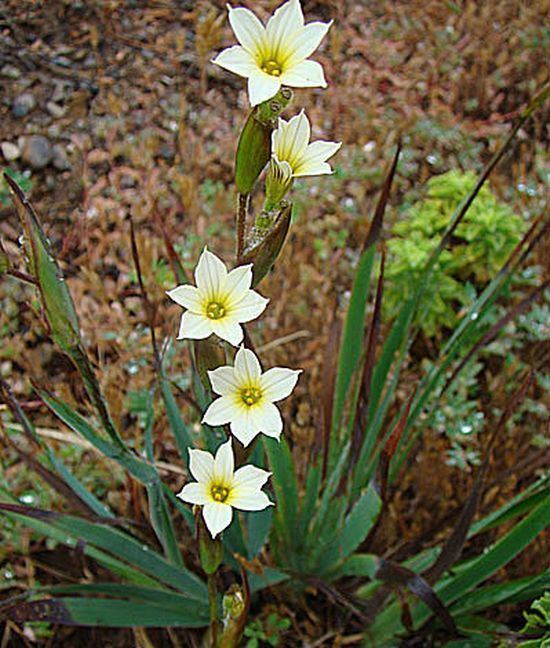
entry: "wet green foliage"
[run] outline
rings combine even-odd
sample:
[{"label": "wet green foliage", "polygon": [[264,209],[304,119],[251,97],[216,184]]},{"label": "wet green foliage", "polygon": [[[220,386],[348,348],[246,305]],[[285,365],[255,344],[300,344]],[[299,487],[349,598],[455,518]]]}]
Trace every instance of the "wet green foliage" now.
[{"label": "wet green foliage", "polygon": [[[450,248],[442,253],[429,278],[426,301],[418,324],[429,337],[440,335],[442,328],[453,328],[458,320],[461,307],[471,304],[473,287],[485,285],[515,248],[526,228],[525,222],[506,204],[499,201],[486,185],[481,190],[456,230]],[[476,181],[475,173],[454,170],[430,179],[427,184],[426,197],[413,205],[402,220],[392,227],[394,236],[388,242],[389,257],[387,266],[388,288],[386,292],[385,312],[387,317],[394,318],[403,300],[411,295],[425,265],[437,244],[438,238],[448,225],[452,214],[472,190]]]}]

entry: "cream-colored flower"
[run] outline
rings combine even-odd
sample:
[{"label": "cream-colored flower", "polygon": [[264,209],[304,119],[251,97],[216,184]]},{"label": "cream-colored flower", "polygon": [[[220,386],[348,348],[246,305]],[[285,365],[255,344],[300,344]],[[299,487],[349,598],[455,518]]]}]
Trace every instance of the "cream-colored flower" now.
[{"label": "cream-colored flower", "polygon": [[263,373],[257,357],[253,352],[241,346],[236,354],[234,366],[223,366],[208,372],[213,391],[220,396],[210,404],[203,418],[203,422],[215,426],[229,423],[232,434],[246,447],[260,433],[279,439],[283,426],[281,414],[274,403],[287,397],[294,388],[301,370],[292,370],[278,367],[272,368]]},{"label": "cream-colored flower", "polygon": [[252,281],[252,264],[240,266],[228,272],[223,262],[205,247],[195,270],[196,287],[189,285],[181,285],[167,292],[168,296],[181,306],[187,309],[182,316],[178,338],[205,339],[213,333],[236,347],[243,339],[243,331],[240,324],[253,320],[263,312],[269,300],[250,288]]},{"label": "cream-colored flower", "polygon": [[300,0],[290,0],[276,10],[265,27],[251,11],[242,7],[233,8],[228,5],[230,24],[240,45],[233,46],[221,52],[213,62],[226,69],[248,79],[248,89],[251,106],[255,106],[275,96],[282,85],[294,87],[327,87],[322,66],[308,58],[317,48],[332,23],[313,22],[305,25]]},{"label": "cream-colored flower", "polygon": [[297,177],[323,175],[332,173],[331,167],[326,161],[340,149],[341,143],[319,140],[310,143],[311,130],[309,120],[303,110],[297,115],[291,118],[288,122],[279,117],[278,128],[272,132],[272,156],[276,163],[286,168],[284,175],[288,174],[288,166],[292,171],[292,176]]},{"label": "cream-colored flower", "polygon": [[261,489],[271,474],[252,465],[246,465],[234,471],[234,457],[231,438],[218,448],[215,457],[208,452],[196,449],[189,449],[190,460],[189,467],[191,474],[196,481],[186,484],[177,496],[185,502],[204,507],[202,513],[205,522],[213,538],[230,525],[232,518],[232,508],[248,511],[260,511],[273,504]]}]

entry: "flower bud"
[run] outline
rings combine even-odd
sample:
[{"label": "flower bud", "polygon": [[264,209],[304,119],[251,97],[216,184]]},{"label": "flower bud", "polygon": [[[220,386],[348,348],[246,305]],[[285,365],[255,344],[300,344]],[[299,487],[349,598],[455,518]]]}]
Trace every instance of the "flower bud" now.
[{"label": "flower bud", "polygon": [[287,161],[280,162],[273,156],[270,161],[269,168],[266,178],[266,199],[264,211],[269,212],[276,208],[284,197],[292,185],[293,181],[293,173],[290,165]]},{"label": "flower bud", "polygon": [[290,102],[293,94],[289,88],[282,88],[275,97],[253,109],[250,113],[241,133],[237,149],[235,167],[235,179],[238,192],[245,195],[251,192],[260,174],[270,159],[271,151],[271,133],[275,127],[277,118]]},{"label": "flower bud", "polygon": [[218,539],[213,539],[206,526],[201,515],[197,513],[196,518],[199,548],[199,555],[202,568],[207,575],[215,574],[221,563],[223,558],[223,543]]},{"label": "flower bud", "polygon": [[226,362],[224,346],[220,339],[214,336],[210,337],[202,340],[195,340],[193,343],[194,350],[195,366],[203,386],[208,392],[210,389],[210,383],[207,372],[225,364]]},{"label": "flower bud", "polygon": [[256,286],[267,274],[281,251],[290,225],[292,207],[291,203],[283,200],[279,203],[279,208],[270,212],[263,212],[257,219],[256,224],[251,233],[250,243],[239,260],[240,264],[252,263],[253,281],[251,286]]},{"label": "flower bud", "polygon": [[246,593],[240,585],[232,584],[222,598],[222,620],[223,628],[220,640],[219,645],[229,648],[236,647],[240,645],[248,614],[249,603]]}]

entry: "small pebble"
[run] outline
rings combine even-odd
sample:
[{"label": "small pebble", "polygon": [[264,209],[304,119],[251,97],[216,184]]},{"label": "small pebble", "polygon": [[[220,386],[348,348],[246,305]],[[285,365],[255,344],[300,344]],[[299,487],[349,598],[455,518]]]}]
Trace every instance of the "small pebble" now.
[{"label": "small pebble", "polygon": [[12,107],[12,114],[17,118],[21,118],[26,116],[34,109],[36,105],[36,101],[34,97],[31,93],[26,92],[18,96],[13,100]]},{"label": "small pebble", "polygon": [[13,79],[17,79],[21,77],[21,73],[18,68],[10,64],[6,64],[1,68],[0,73],[2,76]]},{"label": "small pebble", "polygon": [[15,160],[19,158],[21,154],[20,150],[18,146],[10,142],[5,141],[0,144],[0,148],[2,152],[2,154],[6,161],[11,161]]},{"label": "small pebble", "polygon": [[64,171],[70,169],[71,165],[66,151],[64,147],[60,144],[55,144],[53,147],[53,165],[56,169],[60,171]]},{"label": "small pebble", "polygon": [[48,101],[46,105],[48,111],[54,118],[59,119],[65,115],[66,109],[52,101]]},{"label": "small pebble", "polygon": [[53,155],[53,151],[51,143],[45,136],[35,135],[25,139],[21,154],[22,156],[22,160],[28,164],[34,169],[41,169],[47,166],[52,161]]}]

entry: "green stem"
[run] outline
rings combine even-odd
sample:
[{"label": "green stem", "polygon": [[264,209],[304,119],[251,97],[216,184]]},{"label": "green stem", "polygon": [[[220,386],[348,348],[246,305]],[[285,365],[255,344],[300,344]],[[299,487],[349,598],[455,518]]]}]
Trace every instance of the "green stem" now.
[{"label": "green stem", "polygon": [[216,648],[218,644],[218,617],[217,598],[216,575],[215,573],[213,574],[209,574],[207,578],[208,594],[209,596],[210,610],[211,644],[212,648]]}]

